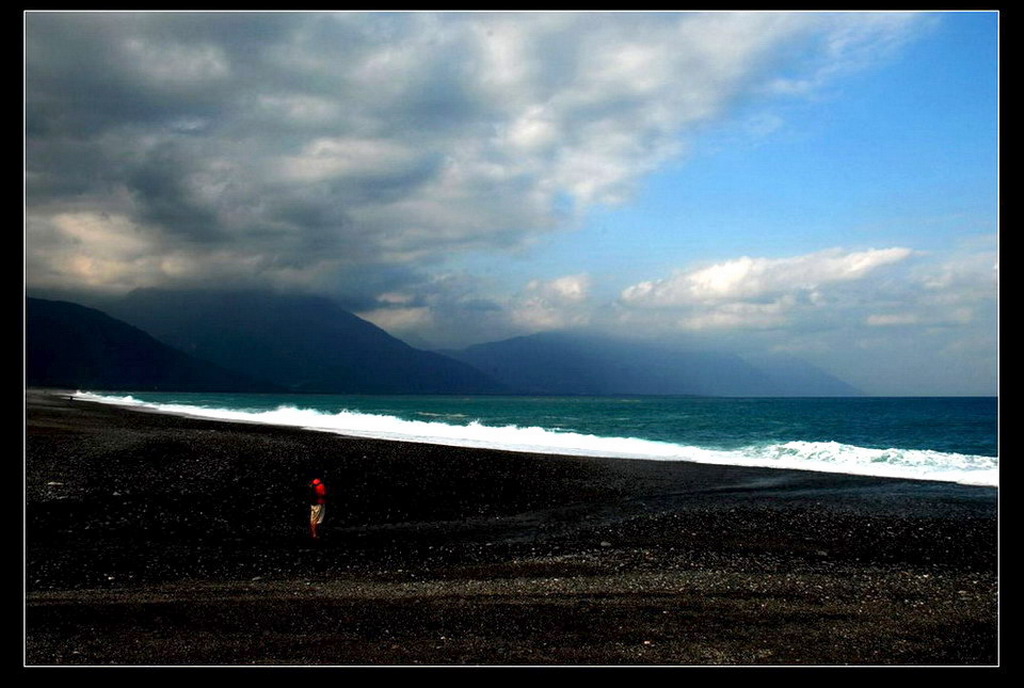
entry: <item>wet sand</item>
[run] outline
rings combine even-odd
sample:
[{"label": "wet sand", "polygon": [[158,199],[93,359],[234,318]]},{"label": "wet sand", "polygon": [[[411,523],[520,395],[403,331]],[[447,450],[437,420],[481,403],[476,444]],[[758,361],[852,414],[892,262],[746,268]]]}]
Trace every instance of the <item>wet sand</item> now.
[{"label": "wet sand", "polygon": [[[999,662],[997,583],[997,489],[953,484],[683,463],[546,456],[355,439],[325,433],[183,418],[70,400],[64,395],[31,390],[26,394],[24,663],[28,666],[92,665],[483,666],[996,666]],[[316,475],[333,489],[321,541],[309,540],[305,486]]]}]

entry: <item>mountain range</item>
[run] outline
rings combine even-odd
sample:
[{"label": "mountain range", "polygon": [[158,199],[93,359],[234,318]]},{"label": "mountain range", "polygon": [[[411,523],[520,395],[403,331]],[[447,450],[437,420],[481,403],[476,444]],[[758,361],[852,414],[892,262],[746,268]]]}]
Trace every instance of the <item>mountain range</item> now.
[{"label": "mountain range", "polygon": [[101,310],[74,303],[33,298],[26,299],[26,383],[30,385],[101,390],[242,391],[379,394],[524,394],[599,395],[620,394],[740,396],[848,396],[860,393],[847,384],[796,358],[766,357],[756,363],[727,352],[703,351],[579,332],[550,332],[442,352],[416,349],[322,297],[249,292],[144,290],[102,302]]},{"label": "mountain range", "polygon": [[274,392],[282,389],[266,381],[255,379],[188,355],[158,341],[145,332],[100,311],[73,303],[29,298],[26,303],[25,334],[25,382],[27,386],[98,390],[151,390],[213,392]]},{"label": "mountain range", "polygon": [[762,356],[756,364],[729,352],[708,351],[578,332],[549,332],[473,346],[457,351],[444,351],[448,355],[470,364],[499,381],[528,393],[541,394],[608,395],[792,396],[857,396],[860,392],[849,385],[798,359],[780,355]]},{"label": "mountain range", "polygon": [[107,305],[107,313],[152,334],[158,341],[190,355],[255,378],[262,379],[288,391],[298,393],[407,394],[497,394],[511,391],[469,365],[434,352],[417,350],[323,297],[276,294],[246,291],[174,291],[149,289],[137,290]]}]

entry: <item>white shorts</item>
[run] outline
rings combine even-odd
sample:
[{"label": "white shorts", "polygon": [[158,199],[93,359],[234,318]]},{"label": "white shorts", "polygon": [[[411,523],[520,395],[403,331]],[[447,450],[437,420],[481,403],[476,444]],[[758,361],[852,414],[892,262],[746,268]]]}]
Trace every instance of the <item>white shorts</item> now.
[{"label": "white shorts", "polygon": [[311,505],[310,518],[310,523],[319,525],[323,522],[325,510],[325,504],[317,504],[315,505]]}]

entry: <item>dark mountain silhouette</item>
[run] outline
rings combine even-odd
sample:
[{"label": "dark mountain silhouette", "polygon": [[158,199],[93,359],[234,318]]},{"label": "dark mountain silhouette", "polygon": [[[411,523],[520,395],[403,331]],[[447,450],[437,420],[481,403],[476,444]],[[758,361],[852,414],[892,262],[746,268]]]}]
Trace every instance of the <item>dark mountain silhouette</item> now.
[{"label": "dark mountain silhouette", "polygon": [[748,362],[764,372],[772,381],[777,391],[777,396],[862,396],[862,392],[851,385],[798,358],[783,353],[747,358]]},{"label": "dark mountain silhouette", "polygon": [[152,334],[155,338],[196,357],[249,376],[266,379],[291,391],[312,393],[489,394],[507,392],[507,388],[467,364],[433,352],[415,349],[323,297],[244,291],[172,291],[149,289],[136,291],[105,306],[110,313]]},{"label": "dark mountain silhouette", "polygon": [[545,394],[591,395],[627,394],[735,396],[847,396],[860,394],[856,389],[803,362],[794,359],[764,358],[757,366],[731,353],[685,350],[667,345],[614,339],[596,335],[565,332],[550,332],[473,346],[459,351],[444,351],[448,355],[466,362],[497,379],[530,393]]},{"label": "dark mountain silhouette", "polygon": [[170,391],[279,391],[324,393],[473,394],[518,393],[584,395],[626,394],[732,396],[853,396],[861,392],[801,360],[774,356],[751,361],[726,352],[699,351],[577,332],[544,333],[439,353],[413,348],[324,298],[254,292],[172,291],[149,289],[103,303],[104,312],[67,302],[36,299],[27,300],[26,379],[29,385],[121,390],[160,389]]},{"label": "dark mountain silhouette", "polygon": [[197,359],[160,342],[141,330],[96,310],[73,303],[29,298],[26,302],[26,320],[25,380],[26,386],[129,391],[157,390],[164,391],[228,391],[265,392],[280,391],[278,387]]}]

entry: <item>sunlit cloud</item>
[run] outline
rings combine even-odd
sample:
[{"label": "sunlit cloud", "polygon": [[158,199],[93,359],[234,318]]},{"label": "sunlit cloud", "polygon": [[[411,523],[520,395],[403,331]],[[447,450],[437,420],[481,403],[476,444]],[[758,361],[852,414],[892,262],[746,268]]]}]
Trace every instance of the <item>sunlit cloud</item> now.
[{"label": "sunlit cloud", "polygon": [[905,261],[913,252],[905,247],[852,252],[834,249],[788,258],[740,258],[705,267],[679,272],[667,278],[639,283],[622,290],[620,302],[629,309],[687,311],[676,321],[682,329],[702,329],[714,327],[774,327],[785,323],[789,312],[802,308],[816,308],[827,302],[828,289],[834,285],[862,280],[879,268]]}]

